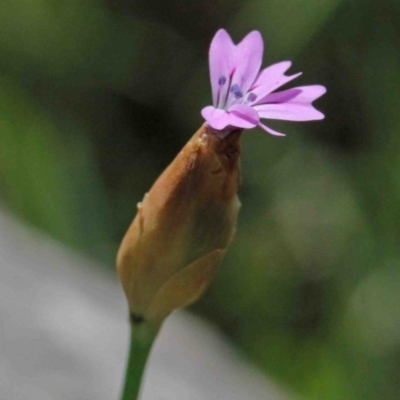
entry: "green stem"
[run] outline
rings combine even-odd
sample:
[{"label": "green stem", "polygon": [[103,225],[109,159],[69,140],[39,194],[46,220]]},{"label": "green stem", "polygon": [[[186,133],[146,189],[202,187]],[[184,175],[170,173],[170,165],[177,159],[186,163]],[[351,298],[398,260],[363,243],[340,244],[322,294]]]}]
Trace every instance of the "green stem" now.
[{"label": "green stem", "polygon": [[157,331],[151,329],[144,323],[138,325],[131,322],[131,337],[129,355],[126,371],[124,387],[121,400],[138,400],[139,398],[141,384],[145,369],[147,360],[153,343],[157,334]]}]

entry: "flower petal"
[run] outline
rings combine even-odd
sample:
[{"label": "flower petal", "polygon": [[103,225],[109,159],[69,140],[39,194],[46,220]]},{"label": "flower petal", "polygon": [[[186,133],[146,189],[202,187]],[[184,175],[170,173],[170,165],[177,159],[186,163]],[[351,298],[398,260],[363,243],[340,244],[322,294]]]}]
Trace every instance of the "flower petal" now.
[{"label": "flower petal", "polygon": [[286,136],[285,134],[281,133],[270,128],[260,122],[258,125],[260,127],[267,132],[275,136],[282,136],[280,137]]},{"label": "flower petal", "polygon": [[326,88],[324,86],[316,85],[299,87],[298,87],[284,91],[270,94],[265,99],[265,101],[271,101],[274,103],[257,105],[253,107],[258,113],[261,118],[265,118],[282,120],[299,121],[319,120],[324,118],[324,114],[317,110],[312,106],[312,102],[321,96],[326,92]]},{"label": "flower petal", "polygon": [[264,69],[259,75],[250,91],[258,97],[254,103],[256,104],[265,103],[264,98],[273,91],[301,75],[303,73],[299,73],[289,76],[283,75],[286,71],[291,65],[291,61],[285,61],[273,65]]},{"label": "flower petal", "polygon": [[259,121],[259,117],[257,112],[249,106],[241,104],[235,104],[227,111],[213,107],[214,106],[208,106],[202,109],[201,113],[203,117],[212,128],[218,130],[222,130],[229,126],[240,128],[248,129],[253,128],[258,125]]},{"label": "flower petal", "polygon": [[216,108],[212,106],[208,106],[204,108],[203,108],[201,112],[201,113],[203,117],[212,128],[217,130],[221,130],[225,128],[229,125],[229,114],[224,110]]},{"label": "flower petal", "polygon": [[259,115],[254,109],[247,105],[241,104],[234,104],[228,109],[230,125],[240,128],[248,129],[253,128],[258,125],[259,121]]},{"label": "flower petal", "polygon": [[[210,75],[213,99],[213,104],[216,108],[218,101],[218,93],[223,89],[219,82],[221,77],[223,77],[228,80],[233,68],[235,46],[232,41],[228,33],[223,29],[219,29],[212,40],[209,52],[209,59]],[[228,82],[225,85],[225,92],[224,97],[226,95],[228,88]]]},{"label": "flower petal", "polygon": [[284,76],[285,72],[291,67],[292,63],[291,61],[283,61],[272,65],[262,70],[256,80],[253,86],[254,87],[267,84],[272,81],[279,79]]},{"label": "flower petal", "polygon": [[236,47],[234,53],[234,64],[235,70],[232,81],[232,84],[237,84],[242,92],[246,93],[254,82],[259,72],[261,66],[264,48],[262,36],[259,31],[251,31]]}]

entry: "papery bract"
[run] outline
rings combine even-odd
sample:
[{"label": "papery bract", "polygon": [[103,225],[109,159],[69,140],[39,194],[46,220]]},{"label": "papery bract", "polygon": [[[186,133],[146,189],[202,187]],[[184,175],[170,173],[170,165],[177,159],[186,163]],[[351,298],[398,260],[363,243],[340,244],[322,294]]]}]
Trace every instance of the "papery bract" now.
[{"label": "papery bract", "polygon": [[237,192],[240,181],[240,147],[239,140],[242,130],[236,130],[224,138],[215,135],[207,125],[203,124],[156,181],[138,206],[138,211],[121,244],[117,258],[117,268],[120,280],[125,291],[133,321],[146,322],[158,326],[174,309],[187,306],[197,300],[208,287],[223,256],[234,234],[240,205]]}]

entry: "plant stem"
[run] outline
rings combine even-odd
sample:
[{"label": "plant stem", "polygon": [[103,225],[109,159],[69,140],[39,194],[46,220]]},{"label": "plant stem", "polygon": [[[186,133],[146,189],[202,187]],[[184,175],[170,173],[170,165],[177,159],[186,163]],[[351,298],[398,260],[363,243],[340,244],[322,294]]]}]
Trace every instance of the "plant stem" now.
[{"label": "plant stem", "polygon": [[124,389],[120,400],[138,400],[140,392],[141,384],[145,369],[147,360],[153,343],[157,335],[157,331],[151,329],[144,323],[139,324],[131,323],[131,336],[129,354],[125,377]]}]

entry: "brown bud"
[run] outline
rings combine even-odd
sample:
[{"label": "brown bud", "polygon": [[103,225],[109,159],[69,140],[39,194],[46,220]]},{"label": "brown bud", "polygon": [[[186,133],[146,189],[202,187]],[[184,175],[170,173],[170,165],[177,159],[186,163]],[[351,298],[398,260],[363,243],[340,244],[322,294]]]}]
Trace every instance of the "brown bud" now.
[{"label": "brown bud", "polygon": [[234,234],[240,203],[237,196],[237,191],[240,178],[239,148],[240,129],[221,139],[204,124],[194,135],[177,156],[157,180],[138,206],[138,211],[121,244],[117,258],[117,270],[128,301],[131,314],[158,324],[174,309],[186,306],[197,300],[208,286],[225,251]]}]

